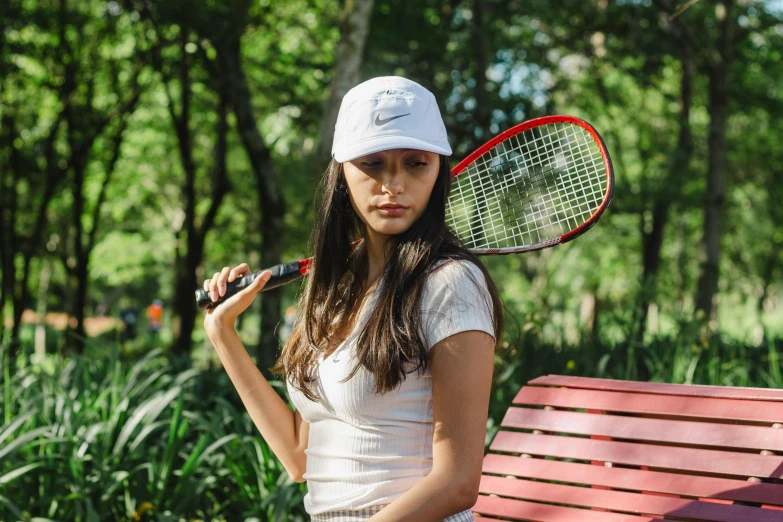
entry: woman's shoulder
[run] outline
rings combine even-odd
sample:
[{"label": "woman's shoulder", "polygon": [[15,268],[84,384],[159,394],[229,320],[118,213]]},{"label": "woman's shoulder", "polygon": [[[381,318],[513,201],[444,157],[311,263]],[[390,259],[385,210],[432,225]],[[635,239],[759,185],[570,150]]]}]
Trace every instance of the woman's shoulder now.
[{"label": "woman's shoulder", "polygon": [[467,281],[472,280],[477,283],[486,285],[484,274],[479,266],[474,262],[468,259],[460,258],[442,258],[434,263],[428,274],[428,283],[432,282],[437,283],[445,283],[451,281]]},{"label": "woman's shoulder", "polygon": [[493,301],[484,274],[480,266],[467,258],[441,259],[433,265],[425,285],[421,305],[424,321],[425,342],[428,349],[444,338],[466,330],[477,330],[486,332],[495,339]]},{"label": "woman's shoulder", "polygon": [[442,295],[446,292],[459,294],[468,298],[478,296],[487,293],[487,282],[483,272],[479,266],[471,260],[462,258],[447,258],[441,259],[434,263],[428,274],[424,289],[425,293],[432,295]]}]

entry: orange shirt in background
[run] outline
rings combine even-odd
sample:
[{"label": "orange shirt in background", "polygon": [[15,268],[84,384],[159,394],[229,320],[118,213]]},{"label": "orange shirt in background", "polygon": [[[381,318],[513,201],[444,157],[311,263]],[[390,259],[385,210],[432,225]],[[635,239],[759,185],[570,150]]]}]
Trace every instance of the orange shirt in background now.
[{"label": "orange shirt in background", "polygon": [[154,303],[147,307],[146,311],[147,317],[151,327],[160,327],[162,317],[163,313],[163,307],[159,304]]}]

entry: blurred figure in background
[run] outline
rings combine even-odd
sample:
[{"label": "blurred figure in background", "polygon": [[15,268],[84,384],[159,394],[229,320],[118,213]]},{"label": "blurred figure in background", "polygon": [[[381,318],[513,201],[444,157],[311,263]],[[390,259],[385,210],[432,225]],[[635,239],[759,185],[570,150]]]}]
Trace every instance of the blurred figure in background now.
[{"label": "blurred figure in background", "polygon": [[147,307],[146,311],[149,333],[154,337],[156,337],[160,329],[163,312],[163,303],[160,299],[155,299],[152,304]]},{"label": "blurred figure in background", "polygon": [[130,306],[126,306],[120,310],[119,315],[123,328],[120,337],[120,342],[123,343],[135,339],[137,335],[136,325],[137,319],[137,312],[135,308]]}]

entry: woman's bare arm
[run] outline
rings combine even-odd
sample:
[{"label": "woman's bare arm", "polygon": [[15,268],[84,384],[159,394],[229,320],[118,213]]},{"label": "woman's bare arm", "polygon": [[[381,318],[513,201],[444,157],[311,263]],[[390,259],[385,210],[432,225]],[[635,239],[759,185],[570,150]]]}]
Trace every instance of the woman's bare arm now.
[{"label": "woman's bare arm", "polygon": [[303,476],[306,468],[306,455],[304,451],[307,447],[309,426],[302,418],[298,411],[292,411],[264,377],[253,362],[236,332],[233,328],[216,333],[212,332],[209,337],[225,369],[236,389],[245,407],[264,440],[280,461],[295,482],[304,482]]},{"label": "woman's bare arm", "polygon": [[[207,311],[204,321],[205,330],[244,405],[264,440],[280,461],[295,482],[304,482],[303,475],[306,469],[306,456],[309,434],[309,424],[304,422],[299,412],[292,411],[264,377],[250,357],[234,327],[236,319],[250,304],[269,278],[272,272],[266,271],[250,286],[228,299],[219,306]],[[226,267],[204,283],[204,289],[210,292],[213,301],[225,293],[226,283],[249,272],[248,265],[244,263],[232,269]]]}]

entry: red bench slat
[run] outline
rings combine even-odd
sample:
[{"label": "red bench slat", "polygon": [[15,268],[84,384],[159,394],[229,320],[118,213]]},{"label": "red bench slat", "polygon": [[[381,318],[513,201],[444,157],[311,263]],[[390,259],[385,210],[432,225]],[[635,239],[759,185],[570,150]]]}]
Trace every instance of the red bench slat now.
[{"label": "red bench slat", "polygon": [[527,384],[542,386],[552,386],[613,391],[637,392],[655,394],[738,399],[746,399],[772,401],[783,401],[783,390],[777,390],[761,388],[671,384],[665,383],[656,383],[594,378],[553,375],[548,375],[531,380]]},{"label": "red bench slat", "polygon": [[743,426],[697,422],[608,415],[574,412],[510,407],[500,425],[505,427],[601,436],[624,439],[692,445],[777,451],[783,451],[783,430],[769,427]]},{"label": "red bench slat", "polygon": [[549,480],[630,490],[680,495],[696,498],[711,498],[767,504],[777,504],[783,506],[783,484],[750,483],[742,480],[680,474],[614,467],[610,468],[564,461],[527,458],[496,454],[487,454],[484,459],[483,472],[504,475],[513,475],[532,479]]},{"label": "red bench slat", "polygon": [[753,507],[726,505],[665,496],[605,490],[516,479],[486,476],[481,477],[480,493],[492,493],[508,497],[552,503],[575,505],[590,508],[599,508],[642,515],[667,515],[690,520],[702,520],[706,522],[783,522],[783,512],[761,509]]},{"label": "red bench slat", "polygon": [[731,475],[744,477],[783,478],[783,457],[774,455],[759,455],[735,452],[650,445],[646,444],[595,440],[577,437],[538,435],[516,432],[499,431],[490,446],[490,450],[584,460],[605,461],[627,465],[652,467],[672,470]]},{"label": "red bench slat", "polygon": [[679,396],[652,395],[648,394],[591,390],[533,387],[527,386],[522,388],[514,399],[512,404],[523,405],[536,405],[566,408],[592,409],[616,412],[646,415],[660,415],[706,419],[725,420],[733,422],[749,422],[769,424],[783,423],[783,403],[773,403],[760,401],[690,397],[686,400]]},{"label": "red bench slat", "polygon": [[573,522],[577,520],[581,522],[653,522],[653,518],[622,514],[603,512],[515,500],[511,499],[497,498],[480,495],[472,510],[484,515],[497,516],[535,522]]}]

